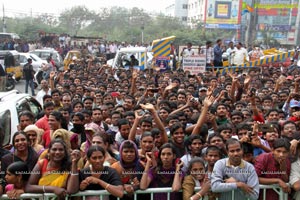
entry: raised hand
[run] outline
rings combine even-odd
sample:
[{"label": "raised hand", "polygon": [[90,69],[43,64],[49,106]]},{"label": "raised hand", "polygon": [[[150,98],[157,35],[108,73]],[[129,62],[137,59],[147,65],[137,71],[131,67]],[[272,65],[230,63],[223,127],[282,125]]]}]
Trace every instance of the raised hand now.
[{"label": "raised hand", "polygon": [[143,110],[136,110],[135,113],[135,118],[138,120],[142,118],[143,118],[143,117],[145,114]]},{"label": "raised hand", "polygon": [[215,99],[216,98],[212,96],[208,96],[204,99],[203,104],[208,107],[209,107],[214,103]]},{"label": "raised hand", "polygon": [[151,111],[155,111],[155,108],[153,104],[148,103],[146,104],[140,104],[140,105],[143,109]]},{"label": "raised hand", "polygon": [[178,85],[176,83],[172,83],[166,87],[165,90],[170,90],[176,87]]},{"label": "raised hand", "polygon": [[55,71],[51,71],[49,76],[51,80],[52,79],[53,79],[56,73]]},{"label": "raised hand", "polygon": [[76,149],[72,151],[71,156],[72,162],[77,163],[81,157],[80,152],[80,151]]},{"label": "raised hand", "polygon": [[132,74],[132,78],[135,79],[137,79],[138,75],[138,71],[137,70],[133,70]]},{"label": "raised hand", "polygon": [[182,168],[184,163],[182,163],[184,162],[180,160],[177,164],[176,162],[176,171],[178,171]]},{"label": "raised hand", "polygon": [[247,75],[244,81],[244,84],[248,84],[251,80],[251,76]]}]

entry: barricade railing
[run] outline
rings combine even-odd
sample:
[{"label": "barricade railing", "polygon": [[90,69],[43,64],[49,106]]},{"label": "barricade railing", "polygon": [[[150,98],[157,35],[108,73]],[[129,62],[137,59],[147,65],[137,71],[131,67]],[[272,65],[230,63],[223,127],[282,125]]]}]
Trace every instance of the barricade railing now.
[{"label": "barricade railing", "polygon": [[[108,199],[109,192],[105,190],[85,190],[87,191],[82,191],[72,195],[66,197],[66,200],[70,197],[80,197],[84,200],[89,196],[98,196],[100,200],[104,200]],[[172,188],[168,187],[169,188],[151,188],[144,190],[138,190],[134,192],[134,200],[138,200],[138,194],[150,194],[151,198],[151,200],[154,200],[154,194],[161,193],[167,194],[167,199],[165,200],[170,200],[170,195],[172,191]],[[260,185],[260,194],[262,191],[263,200],[267,199],[266,198],[266,191],[267,189],[271,189],[275,191],[278,195],[279,196],[278,200],[288,200],[288,194],[283,192],[282,188],[278,185]],[[20,196],[20,199],[50,200],[52,198],[57,196],[53,193],[37,194],[31,193],[25,193]],[[7,195],[1,195],[0,200],[5,200],[9,199]],[[235,200],[235,190],[232,190],[232,200]],[[195,191],[199,191],[200,189],[201,188],[197,187],[196,186]],[[118,200],[121,198],[117,198]]]}]

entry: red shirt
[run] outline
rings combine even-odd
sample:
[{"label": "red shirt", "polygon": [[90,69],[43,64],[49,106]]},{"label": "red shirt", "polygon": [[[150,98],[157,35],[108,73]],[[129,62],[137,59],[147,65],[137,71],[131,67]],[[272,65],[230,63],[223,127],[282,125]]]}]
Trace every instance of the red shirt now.
[{"label": "red shirt", "polygon": [[42,137],[42,139],[44,142],[44,147],[47,148],[48,148],[51,141],[50,132],[50,130],[46,131],[45,131]]},{"label": "red shirt", "polygon": [[263,123],[265,123],[265,121],[263,115],[259,114],[257,115],[253,115],[253,120],[256,121]]},{"label": "red shirt", "polygon": [[43,131],[45,132],[49,130],[50,132],[50,128],[48,122],[48,118],[45,114],[44,117],[40,118],[35,124],[38,128],[45,130]]},{"label": "red shirt", "polygon": [[[289,159],[287,157],[286,162],[287,167],[285,172],[281,172],[279,168],[279,165],[275,159],[273,153],[263,153],[256,157],[255,163],[254,166],[258,177],[269,178],[278,178],[282,180],[283,180],[284,173],[286,173],[289,178],[291,171],[291,164]],[[266,200],[273,200],[278,199],[278,194],[272,189],[267,189],[266,194]],[[260,198],[258,199],[262,199],[262,193],[260,193]]]}]

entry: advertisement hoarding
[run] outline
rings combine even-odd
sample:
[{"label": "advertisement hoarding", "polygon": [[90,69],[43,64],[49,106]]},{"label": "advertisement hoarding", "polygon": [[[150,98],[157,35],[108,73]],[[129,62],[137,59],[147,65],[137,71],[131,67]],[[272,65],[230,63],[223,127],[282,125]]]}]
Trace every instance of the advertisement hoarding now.
[{"label": "advertisement hoarding", "polygon": [[242,0],[238,0],[234,1],[230,0],[207,0],[206,5],[206,11],[205,18],[206,28],[214,28],[233,29],[237,29],[241,26],[239,26],[241,18],[241,9],[242,3],[241,5]]}]

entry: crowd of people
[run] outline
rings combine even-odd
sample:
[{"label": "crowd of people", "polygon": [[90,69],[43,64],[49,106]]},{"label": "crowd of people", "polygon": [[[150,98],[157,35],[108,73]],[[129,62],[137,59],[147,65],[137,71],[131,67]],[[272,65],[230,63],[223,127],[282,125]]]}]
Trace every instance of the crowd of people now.
[{"label": "crowd of people", "polygon": [[[132,199],[135,191],[150,188],[172,187],[171,200],[224,199],[232,199],[232,194],[237,199],[262,199],[262,192],[258,185],[277,185],[292,199],[299,199],[300,182],[299,159],[300,147],[299,143],[300,101],[299,87],[300,81],[300,72],[298,66],[286,67],[260,66],[248,68],[233,73],[219,74],[213,68],[203,73],[194,75],[180,69],[176,70],[159,71],[151,69],[143,71],[132,69],[113,69],[109,66],[95,62],[92,57],[85,62],[74,62],[67,72],[50,72],[48,80],[42,80],[40,89],[35,98],[42,104],[43,110],[36,119],[33,113],[25,110],[20,113],[18,131],[14,134],[12,148],[1,148],[1,183],[0,190],[2,194],[7,194],[9,198],[17,198],[24,193],[54,193],[60,198],[84,190],[106,190],[111,194],[108,198]],[[273,189],[266,189],[266,200],[280,199]],[[167,199],[167,193],[154,193],[154,199]],[[221,65],[221,60],[212,60],[208,65]],[[149,194],[139,194],[138,199],[144,198],[151,199]],[[195,186],[201,189],[195,191]]]}]

